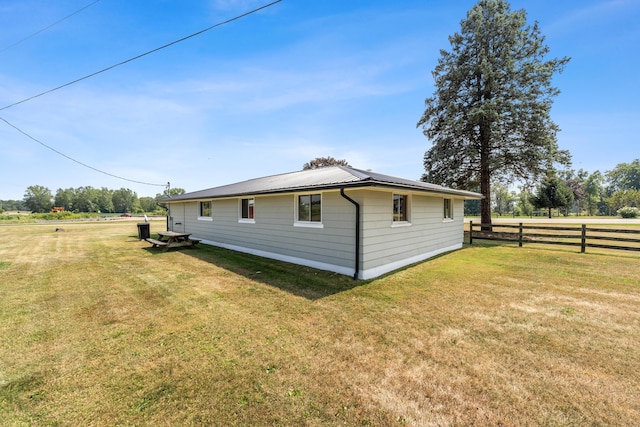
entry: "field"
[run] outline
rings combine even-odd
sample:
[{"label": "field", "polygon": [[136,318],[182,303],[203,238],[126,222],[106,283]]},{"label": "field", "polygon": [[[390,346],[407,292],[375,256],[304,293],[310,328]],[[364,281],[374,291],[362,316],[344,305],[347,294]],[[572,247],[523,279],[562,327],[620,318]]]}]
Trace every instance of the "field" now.
[{"label": "field", "polygon": [[[580,253],[572,247],[518,246],[482,242],[371,281],[355,281],[343,276],[202,245],[195,249],[161,252],[138,240],[135,221],[0,226],[0,426],[282,425],[332,426],[457,425],[640,425],[640,255],[633,253]],[[151,232],[162,230],[163,221],[152,221]]]}]

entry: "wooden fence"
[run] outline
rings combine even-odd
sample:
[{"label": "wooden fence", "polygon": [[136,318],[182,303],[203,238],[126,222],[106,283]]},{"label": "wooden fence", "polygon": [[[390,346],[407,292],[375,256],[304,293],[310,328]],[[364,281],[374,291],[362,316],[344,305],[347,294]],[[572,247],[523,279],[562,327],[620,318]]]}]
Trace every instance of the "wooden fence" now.
[{"label": "wooden fence", "polygon": [[525,243],[557,244],[561,245],[580,246],[582,254],[586,251],[586,247],[634,251],[640,251],[640,230],[603,228],[588,227],[584,224],[579,226],[558,226],[526,225],[520,222],[518,225],[494,224],[490,226],[492,231],[486,231],[487,225],[469,221],[469,243],[473,244],[473,239],[480,239],[518,242],[520,248]]}]

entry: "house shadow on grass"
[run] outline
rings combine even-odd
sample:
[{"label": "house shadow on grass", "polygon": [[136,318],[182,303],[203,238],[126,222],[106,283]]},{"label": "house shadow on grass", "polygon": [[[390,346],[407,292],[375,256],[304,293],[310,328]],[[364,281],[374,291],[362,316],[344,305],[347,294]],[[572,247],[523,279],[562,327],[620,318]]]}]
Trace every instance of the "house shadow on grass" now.
[{"label": "house shadow on grass", "polygon": [[316,300],[352,289],[370,282],[365,280],[354,280],[349,276],[267,258],[213,246],[201,244],[194,248],[174,249],[167,251],[149,246],[145,250],[155,255],[174,253],[178,251],[181,253],[215,265],[226,270],[253,280],[309,300]]}]

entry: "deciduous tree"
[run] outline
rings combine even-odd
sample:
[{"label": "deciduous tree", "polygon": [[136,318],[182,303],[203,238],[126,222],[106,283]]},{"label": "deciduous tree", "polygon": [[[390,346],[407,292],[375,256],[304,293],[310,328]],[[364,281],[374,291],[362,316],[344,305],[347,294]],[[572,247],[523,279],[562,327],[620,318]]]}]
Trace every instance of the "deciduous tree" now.
[{"label": "deciduous tree", "polygon": [[53,206],[53,197],[50,189],[40,185],[28,186],[24,196],[24,202],[28,209],[37,213],[49,212]]},{"label": "deciduous tree", "polygon": [[99,206],[98,199],[99,191],[91,186],[77,187],[74,192],[73,209],[78,212],[96,212],[99,210]]},{"label": "deciduous tree", "polygon": [[152,212],[156,210],[157,208],[157,204],[155,199],[151,197],[141,197],[139,198],[139,202],[141,209],[145,212]]},{"label": "deciduous tree", "polygon": [[135,212],[138,202],[138,198],[136,193],[129,189],[121,188],[121,189],[113,191],[113,204],[115,212]]},{"label": "deciduous tree", "polygon": [[598,204],[602,201],[604,192],[603,185],[603,175],[597,170],[590,174],[585,180],[584,185],[586,204],[588,215],[593,215],[597,210]]},{"label": "deciduous tree", "polygon": [[508,187],[504,185],[500,184],[495,184],[492,191],[493,199],[493,211],[497,213],[501,216],[510,212],[513,210],[513,205],[516,199],[514,195],[510,192]]},{"label": "deciduous tree", "polygon": [[441,50],[437,66],[433,72],[436,87],[434,95],[425,101],[426,108],[418,124],[433,145],[424,155],[424,180],[463,189],[479,188],[485,197],[481,203],[481,220],[483,224],[491,224],[491,185],[494,178],[516,178],[529,183],[545,173],[550,162],[568,164],[570,160],[569,152],[558,150],[556,135],[558,127],[550,118],[552,100],[560,91],[551,85],[553,74],[562,71],[569,58],[545,59],[549,51],[537,23],[527,25],[525,10],[511,11],[509,3],[504,0],[480,0],[467,14],[461,25],[461,30],[449,38],[451,51]]},{"label": "deciduous tree", "polygon": [[519,215],[529,216],[533,216],[534,207],[531,201],[532,196],[527,186],[522,186],[520,190],[521,190],[517,197],[517,211]]},{"label": "deciduous tree", "polygon": [[610,209],[610,211],[614,212],[624,207],[640,207],[640,190],[630,189],[625,190],[621,190],[617,191],[605,200]]},{"label": "deciduous tree", "polygon": [[97,193],[97,203],[99,211],[103,213],[110,213],[115,212],[113,201],[114,191],[109,189],[103,186]]},{"label": "deciduous tree", "polygon": [[186,190],[182,188],[176,187],[174,188],[166,189],[161,193],[156,194],[156,198],[160,198],[171,197],[184,194],[186,193]]},{"label": "deciduous tree", "polygon": [[640,159],[636,159],[629,163],[620,163],[612,170],[605,173],[607,177],[610,185],[610,192],[612,193],[621,190],[640,190]]},{"label": "deciduous tree", "polygon": [[54,203],[56,207],[63,207],[67,211],[72,211],[73,209],[74,192],[73,188],[69,188],[65,189],[59,188],[56,192]]}]

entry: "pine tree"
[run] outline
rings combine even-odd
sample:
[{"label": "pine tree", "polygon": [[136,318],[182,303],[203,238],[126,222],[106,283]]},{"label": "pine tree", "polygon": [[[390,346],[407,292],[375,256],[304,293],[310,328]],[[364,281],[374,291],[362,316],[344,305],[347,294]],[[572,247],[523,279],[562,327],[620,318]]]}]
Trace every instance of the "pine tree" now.
[{"label": "pine tree", "polygon": [[556,137],[558,126],[550,119],[551,99],[560,92],[550,84],[554,73],[562,71],[569,58],[544,60],[549,50],[545,44],[537,23],[527,26],[525,10],[511,12],[509,2],[502,0],[480,0],[467,14],[461,25],[461,30],[449,38],[451,51],[443,50],[433,74],[436,89],[434,95],[425,101],[426,108],[418,124],[433,145],[425,154],[423,180],[462,189],[478,189],[485,196],[481,203],[481,223],[491,225],[491,186],[494,179],[508,180],[519,179],[530,182],[545,173],[549,162],[568,165],[570,161],[570,153],[558,149]]}]

